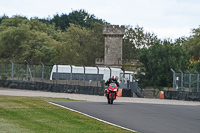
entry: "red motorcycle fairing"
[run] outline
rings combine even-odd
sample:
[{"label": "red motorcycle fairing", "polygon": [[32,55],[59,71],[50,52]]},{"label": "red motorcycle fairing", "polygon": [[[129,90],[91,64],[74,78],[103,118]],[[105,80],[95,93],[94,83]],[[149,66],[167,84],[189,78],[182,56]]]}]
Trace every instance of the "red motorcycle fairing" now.
[{"label": "red motorcycle fairing", "polygon": [[109,97],[111,100],[113,94],[113,98],[116,99],[116,94],[112,92],[113,93],[110,93]]},{"label": "red motorcycle fairing", "polygon": [[107,96],[108,102],[109,104],[113,104],[114,99],[116,99],[116,97],[118,90],[117,85],[114,83],[110,83],[112,84],[109,84],[107,92]]}]

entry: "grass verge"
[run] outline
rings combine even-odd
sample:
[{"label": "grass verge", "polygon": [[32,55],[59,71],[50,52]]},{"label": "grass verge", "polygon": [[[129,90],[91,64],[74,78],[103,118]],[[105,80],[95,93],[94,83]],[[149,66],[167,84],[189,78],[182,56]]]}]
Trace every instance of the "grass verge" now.
[{"label": "grass verge", "polygon": [[78,113],[70,111],[66,109],[45,102],[45,100],[52,101],[71,101],[68,99],[58,98],[36,97],[30,97],[8,96],[4,96],[0,95],[0,129],[1,133],[64,133],[68,132],[71,133],[126,133],[131,132],[114,126],[112,126],[107,124],[93,119]]}]

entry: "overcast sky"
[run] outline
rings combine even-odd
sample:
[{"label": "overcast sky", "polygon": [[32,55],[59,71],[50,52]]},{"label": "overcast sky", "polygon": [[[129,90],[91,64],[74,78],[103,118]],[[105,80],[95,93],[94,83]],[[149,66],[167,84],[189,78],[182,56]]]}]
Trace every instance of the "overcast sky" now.
[{"label": "overcast sky", "polygon": [[4,14],[10,17],[14,15],[20,15],[25,16],[29,18],[34,17],[45,18],[52,17],[56,14],[68,14],[74,10],[84,9],[90,14],[94,14],[98,19],[102,19],[112,24],[119,25],[129,25],[134,27],[137,25],[144,28],[145,31],[155,33],[159,38],[164,39],[175,39],[179,37],[183,36],[187,37],[191,35],[191,29],[199,28],[200,22],[200,0],[0,0],[0,16],[4,15]]}]

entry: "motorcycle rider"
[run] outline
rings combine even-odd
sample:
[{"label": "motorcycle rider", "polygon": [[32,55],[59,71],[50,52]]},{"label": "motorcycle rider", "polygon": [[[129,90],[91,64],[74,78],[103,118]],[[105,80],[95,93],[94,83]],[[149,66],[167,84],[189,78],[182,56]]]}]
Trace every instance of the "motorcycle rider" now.
[{"label": "motorcycle rider", "polygon": [[117,75],[113,81],[114,81],[114,82],[117,86],[118,88],[119,86],[119,82],[117,81],[118,79]]},{"label": "motorcycle rider", "polygon": [[[105,84],[107,86],[111,83],[115,83],[117,86],[118,87],[119,87],[119,83],[118,80],[117,82],[118,78],[117,76],[113,76],[107,80]],[[106,88],[104,92],[107,96],[107,88]],[[117,91],[118,93],[118,88]]]},{"label": "motorcycle rider", "polygon": [[115,82],[114,79],[115,81],[114,76],[113,76],[107,80],[105,84],[106,85],[108,86],[110,83]]},{"label": "motorcycle rider", "polygon": [[[116,76],[114,80],[114,82],[117,86],[118,89],[119,87],[118,77]],[[117,93],[118,93],[119,88],[118,90],[117,88]],[[117,94],[115,95],[117,96]]]},{"label": "motorcycle rider", "polygon": [[[109,84],[114,82],[114,76],[113,76],[107,80],[105,84],[106,86],[109,86]],[[107,93],[107,89],[109,88],[106,87],[104,91],[105,94],[108,98]]]}]

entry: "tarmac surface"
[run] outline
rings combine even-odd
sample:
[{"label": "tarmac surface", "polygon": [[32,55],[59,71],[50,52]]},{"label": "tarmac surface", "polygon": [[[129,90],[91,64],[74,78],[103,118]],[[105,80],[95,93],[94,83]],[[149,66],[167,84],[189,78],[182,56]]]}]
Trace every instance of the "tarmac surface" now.
[{"label": "tarmac surface", "polygon": [[91,116],[101,120],[109,122],[125,128],[129,130],[144,133],[199,133],[200,129],[200,106],[176,105],[149,104],[144,103],[116,102],[112,105],[110,105],[105,102],[93,102],[73,101],[51,101],[54,103],[77,111]]}]

